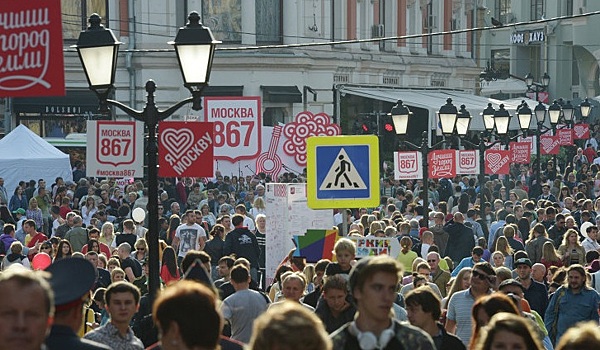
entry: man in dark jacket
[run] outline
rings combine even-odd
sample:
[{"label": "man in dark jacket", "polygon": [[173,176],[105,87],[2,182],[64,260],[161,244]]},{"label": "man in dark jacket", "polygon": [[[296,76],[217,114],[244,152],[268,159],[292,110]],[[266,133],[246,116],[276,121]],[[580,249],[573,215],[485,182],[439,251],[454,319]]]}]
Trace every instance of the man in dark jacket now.
[{"label": "man in dark jacket", "polygon": [[256,237],[248,228],[243,226],[244,218],[241,214],[234,214],[231,220],[232,225],[236,228],[228,234],[227,234],[224,245],[224,255],[235,254],[238,258],[242,257],[247,259],[251,265],[250,273],[253,281],[258,281],[258,275],[260,249]]},{"label": "man in dark jacket", "polygon": [[405,301],[408,318],[411,324],[422,329],[432,337],[437,350],[466,350],[465,346],[459,338],[453,334],[448,333],[442,324],[438,321],[441,314],[441,302],[435,294],[430,288],[418,288],[409,292],[406,297]]},{"label": "man in dark jacket", "polygon": [[464,225],[464,215],[458,211],[454,215],[452,220],[448,221],[444,227],[444,229],[449,235],[448,243],[446,249],[446,255],[450,257],[456,266],[462,259],[471,255],[471,249],[475,246],[474,235],[472,229]]}]

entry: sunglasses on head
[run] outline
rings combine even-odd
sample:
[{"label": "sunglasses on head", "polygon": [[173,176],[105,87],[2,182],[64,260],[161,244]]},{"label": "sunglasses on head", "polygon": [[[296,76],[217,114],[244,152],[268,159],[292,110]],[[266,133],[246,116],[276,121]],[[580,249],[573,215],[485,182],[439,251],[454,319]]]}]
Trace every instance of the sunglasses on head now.
[{"label": "sunglasses on head", "polygon": [[472,270],[472,274],[474,278],[475,277],[481,280],[490,280],[491,278],[492,277],[484,273],[480,272],[476,270]]}]

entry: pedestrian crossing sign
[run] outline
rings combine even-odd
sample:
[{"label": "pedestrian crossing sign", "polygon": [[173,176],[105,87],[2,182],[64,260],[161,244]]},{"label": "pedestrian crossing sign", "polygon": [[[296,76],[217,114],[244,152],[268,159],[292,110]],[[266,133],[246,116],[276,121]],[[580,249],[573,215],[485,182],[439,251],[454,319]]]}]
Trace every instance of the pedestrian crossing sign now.
[{"label": "pedestrian crossing sign", "polygon": [[313,209],[324,209],[370,207],[376,207],[379,203],[379,142],[377,137],[373,135],[365,135],[363,136],[325,136],[311,137],[307,139],[307,205]]}]

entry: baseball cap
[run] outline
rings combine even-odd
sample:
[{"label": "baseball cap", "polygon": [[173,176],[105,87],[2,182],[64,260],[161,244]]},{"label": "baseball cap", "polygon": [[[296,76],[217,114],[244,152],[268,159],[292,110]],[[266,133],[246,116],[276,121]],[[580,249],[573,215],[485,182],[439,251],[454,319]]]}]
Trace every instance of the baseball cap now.
[{"label": "baseball cap", "polygon": [[516,260],[513,265],[516,267],[520,265],[526,265],[530,267],[532,267],[532,263],[530,259],[528,258],[520,258]]},{"label": "baseball cap", "polygon": [[518,281],[514,279],[509,279],[502,281],[499,286],[498,289],[500,289],[505,286],[516,286],[520,287],[524,292],[525,290],[525,289],[521,282]]},{"label": "baseball cap", "polygon": [[14,214],[18,214],[25,215],[26,213],[25,209],[21,208],[16,209],[18,210],[13,211]]}]

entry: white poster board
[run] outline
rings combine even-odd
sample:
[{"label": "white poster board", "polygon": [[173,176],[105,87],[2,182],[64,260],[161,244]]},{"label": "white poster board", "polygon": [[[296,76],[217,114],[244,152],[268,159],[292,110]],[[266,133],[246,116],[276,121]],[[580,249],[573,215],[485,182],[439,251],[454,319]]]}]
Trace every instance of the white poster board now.
[{"label": "white poster board", "polygon": [[276,270],[280,263],[295,246],[292,239],[294,235],[304,235],[308,229],[331,229],[333,225],[333,210],[315,210],[308,208],[306,196],[306,184],[302,183],[294,184],[267,183],[265,194],[267,223],[266,232],[266,285],[271,284],[275,275]]}]

